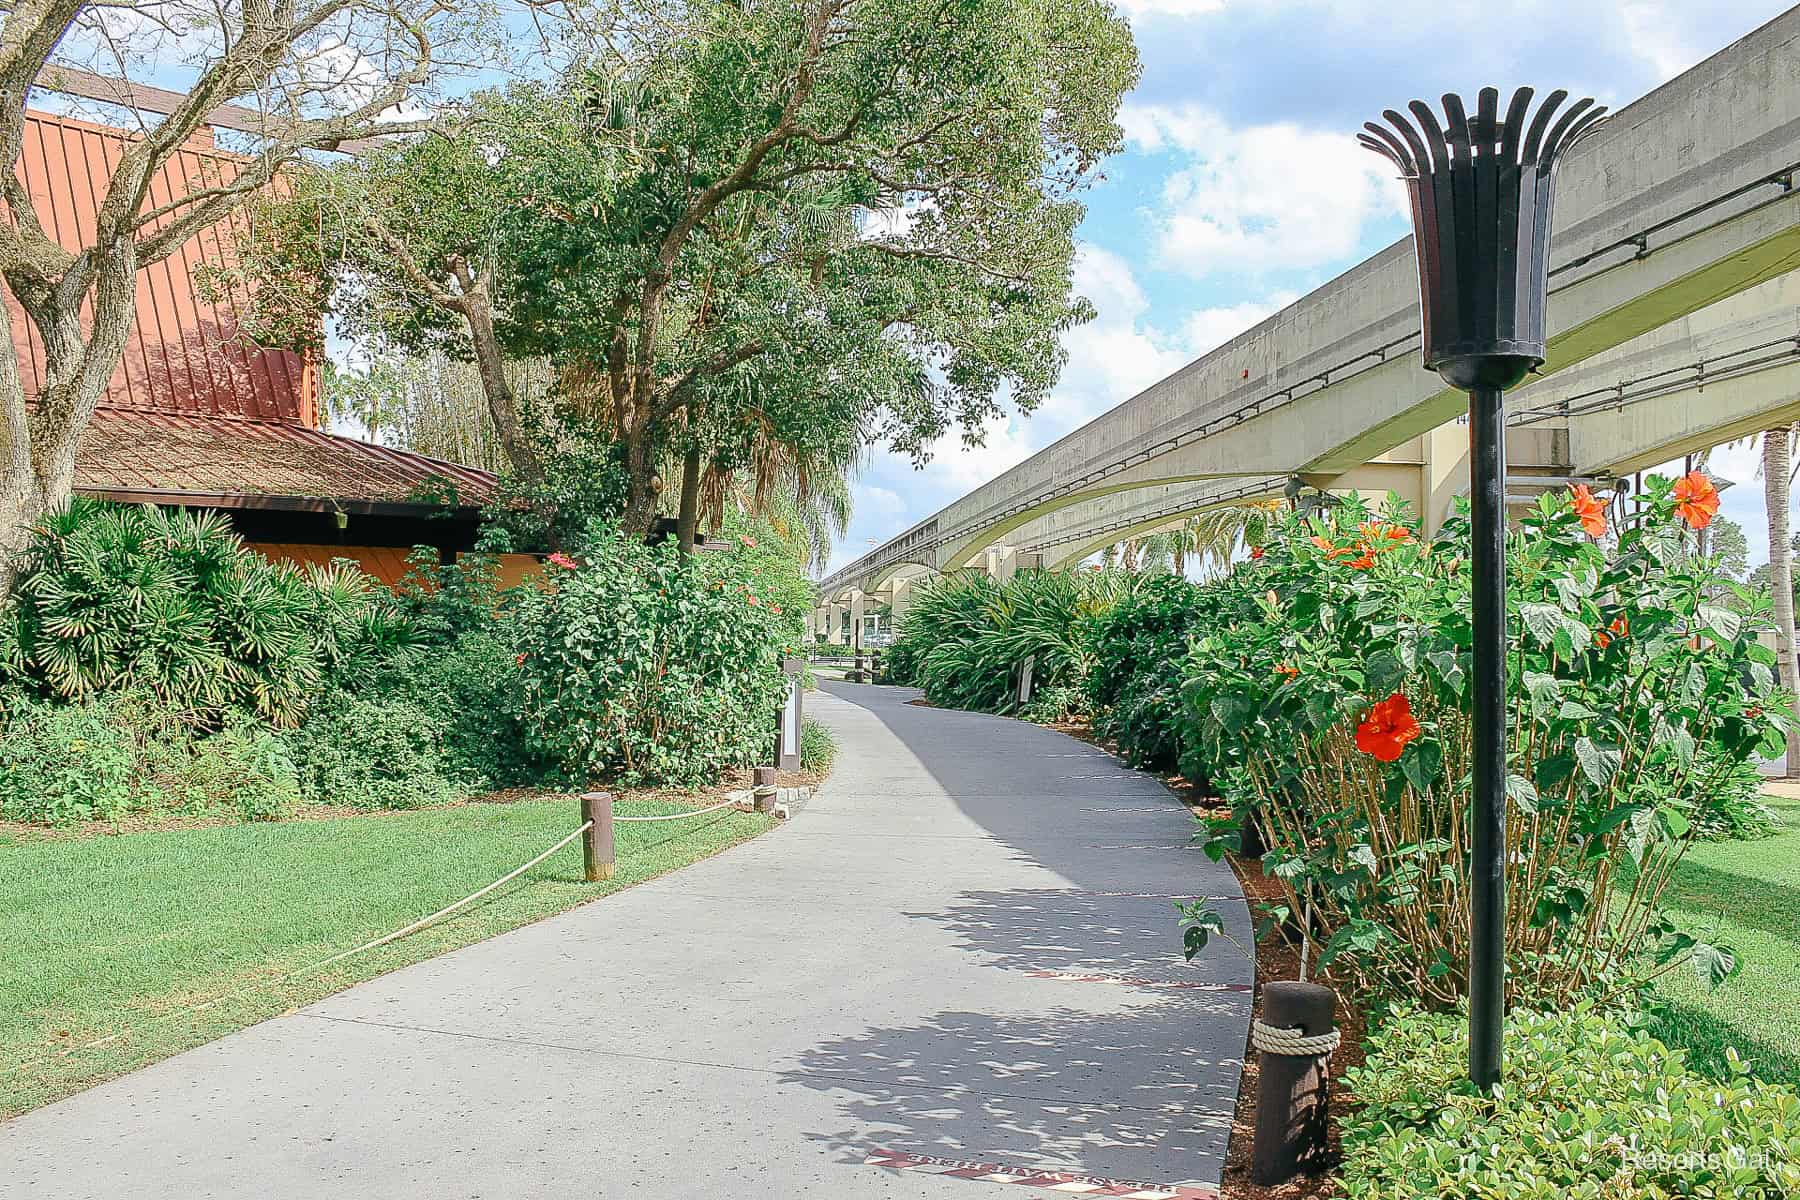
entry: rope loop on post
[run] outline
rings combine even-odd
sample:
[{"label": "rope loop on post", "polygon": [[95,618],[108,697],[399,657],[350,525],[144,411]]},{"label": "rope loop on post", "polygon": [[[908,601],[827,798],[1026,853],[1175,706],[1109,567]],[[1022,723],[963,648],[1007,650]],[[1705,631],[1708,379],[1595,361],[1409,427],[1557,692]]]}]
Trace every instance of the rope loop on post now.
[{"label": "rope loop on post", "polygon": [[1281,1028],[1268,1025],[1256,1019],[1252,1024],[1251,1045],[1260,1052],[1298,1057],[1307,1057],[1328,1054],[1336,1050],[1341,1041],[1341,1031],[1333,1029],[1324,1034],[1307,1037],[1300,1034],[1297,1028]]}]

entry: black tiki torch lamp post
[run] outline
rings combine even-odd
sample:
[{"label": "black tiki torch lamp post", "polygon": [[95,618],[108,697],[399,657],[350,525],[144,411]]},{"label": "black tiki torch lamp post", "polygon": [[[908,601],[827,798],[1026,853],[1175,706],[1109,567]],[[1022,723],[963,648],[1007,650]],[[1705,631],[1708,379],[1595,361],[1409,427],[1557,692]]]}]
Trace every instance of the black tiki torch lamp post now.
[{"label": "black tiki torch lamp post", "polygon": [[1382,113],[1393,129],[1369,122],[1358,140],[1398,166],[1409,189],[1419,271],[1424,366],[1469,395],[1471,427],[1473,696],[1473,826],[1471,844],[1470,1078],[1480,1087],[1490,1087],[1500,1079],[1504,973],[1506,723],[1505,497],[1504,394],[1545,359],[1545,305],[1554,172],[1559,158],[1606,111],[1586,98],[1559,112],[1568,93],[1554,90],[1527,123],[1533,91],[1521,87],[1500,119],[1497,89],[1485,88],[1471,117],[1457,94],[1443,96],[1443,121],[1421,100],[1408,105],[1417,125],[1392,109]]}]

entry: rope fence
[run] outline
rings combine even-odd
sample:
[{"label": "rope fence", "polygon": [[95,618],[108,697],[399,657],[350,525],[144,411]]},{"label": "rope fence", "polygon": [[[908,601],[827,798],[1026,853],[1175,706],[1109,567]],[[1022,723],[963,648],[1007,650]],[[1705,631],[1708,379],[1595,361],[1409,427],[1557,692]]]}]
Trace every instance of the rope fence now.
[{"label": "rope fence", "polygon": [[[189,1015],[285,982],[399,940],[421,930],[488,895],[527,872],[579,838],[583,840],[587,882],[611,879],[617,855],[612,830],[613,822],[657,822],[695,818],[732,807],[771,811],[776,787],[759,779],[759,787],[734,793],[716,804],[683,812],[646,816],[614,815],[611,793],[590,793],[582,796],[583,818],[578,827],[532,858],[469,895],[388,933],[321,960],[253,982],[198,1003],[164,1009],[157,1019]],[[143,1027],[142,1021],[119,1028],[103,1037],[66,1048],[59,1053],[5,1066],[0,1075],[15,1075],[46,1062],[111,1043]]]}]

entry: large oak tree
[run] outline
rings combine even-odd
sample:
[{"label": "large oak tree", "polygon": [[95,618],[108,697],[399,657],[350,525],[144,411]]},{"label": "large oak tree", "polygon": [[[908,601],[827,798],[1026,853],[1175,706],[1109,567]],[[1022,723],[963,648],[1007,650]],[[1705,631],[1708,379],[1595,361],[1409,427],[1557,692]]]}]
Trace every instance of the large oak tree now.
[{"label": "large oak tree", "polygon": [[613,431],[629,482],[623,524],[642,531],[659,511],[665,466],[682,463],[679,510],[690,534],[702,491],[732,472],[804,471],[847,460],[859,444],[879,439],[916,456],[952,428],[973,437],[1005,401],[1030,410],[1052,387],[1064,360],[1059,334],[1090,312],[1069,290],[1079,193],[1122,139],[1114,115],[1138,68],[1127,26],[1103,0],[765,0],[756,3],[624,0],[591,11],[586,55],[553,83],[471,97],[454,133],[336,168],[312,182],[303,228],[323,230],[321,268],[334,273],[340,310],[381,338],[454,339],[481,368],[499,436],[519,474],[539,470],[497,363],[501,355],[546,357],[558,366],[564,409]]}]

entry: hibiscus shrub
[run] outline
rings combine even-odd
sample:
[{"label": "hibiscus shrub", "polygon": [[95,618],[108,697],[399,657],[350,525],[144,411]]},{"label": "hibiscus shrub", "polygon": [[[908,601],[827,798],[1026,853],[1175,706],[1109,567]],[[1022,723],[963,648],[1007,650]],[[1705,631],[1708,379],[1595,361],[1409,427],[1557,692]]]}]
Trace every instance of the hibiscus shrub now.
[{"label": "hibiscus shrub", "polygon": [[[1217,619],[1196,632],[1186,663],[1184,752],[1258,823],[1269,850],[1263,864],[1288,890],[1279,918],[1311,910],[1326,961],[1365,986],[1443,1008],[1466,992],[1470,779],[1471,637],[1467,515],[1454,516],[1433,541],[1419,541],[1396,500],[1378,517],[1354,499],[1327,513],[1292,517],[1261,557],[1235,571]],[[1607,530],[1604,505],[1585,494],[1542,497],[1508,536],[1509,718],[1507,956],[1514,997],[1557,1005],[1598,983],[1645,977],[1687,959],[1714,982],[1734,971],[1730,949],[1697,943],[1660,916],[1656,905],[1674,867],[1745,763],[1781,751],[1789,699],[1776,688],[1772,655],[1755,636],[1768,625],[1767,601],[1731,583],[1690,551],[1688,528],[1709,521],[1717,500],[1702,475],[1675,482],[1652,477],[1618,530]]]},{"label": "hibiscus shrub", "polygon": [[781,658],[798,643],[794,614],[760,595],[758,564],[734,553],[682,554],[672,541],[651,548],[606,530],[589,537],[577,557],[552,556],[545,587],[522,597],[517,618],[523,723],[533,746],[578,785],[611,779],[624,784],[702,785],[714,781],[726,767],[763,762],[772,751],[775,715],[784,687]]}]

